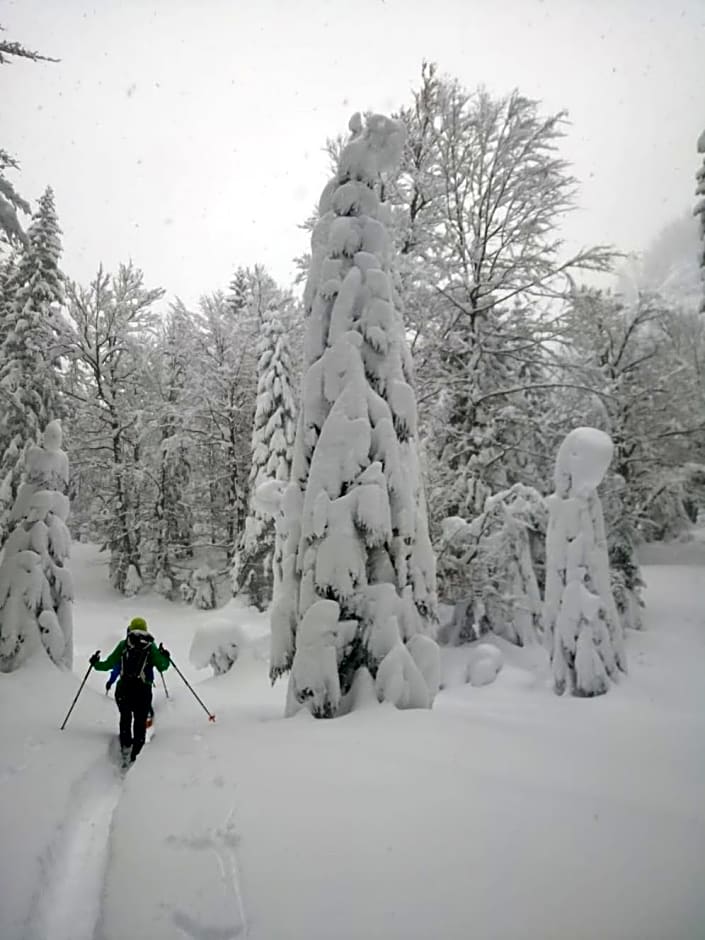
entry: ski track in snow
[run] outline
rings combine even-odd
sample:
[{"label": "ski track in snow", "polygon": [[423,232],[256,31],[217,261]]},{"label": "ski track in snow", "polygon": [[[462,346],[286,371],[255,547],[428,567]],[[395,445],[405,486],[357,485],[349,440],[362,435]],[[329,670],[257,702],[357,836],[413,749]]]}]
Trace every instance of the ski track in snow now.
[{"label": "ski track in snow", "polygon": [[26,934],[26,940],[92,940],[100,914],[112,819],[120,799],[123,780],[115,761],[115,742],[111,742],[108,752],[108,760],[102,759],[92,766],[76,784],[64,824],[58,832],[44,859],[44,872]]},{"label": "ski track in snow", "polygon": [[234,821],[235,803],[230,808],[221,827],[213,827],[207,836],[190,839],[178,839],[171,837],[172,842],[180,843],[194,849],[210,849],[214,855],[225,894],[231,898],[235,912],[235,925],[224,927],[209,926],[197,920],[183,910],[176,910],[172,916],[173,924],[187,940],[244,940],[251,934],[243,898],[239,866],[236,848],[239,838]]},{"label": "ski track in snow", "polygon": [[242,931],[245,938],[249,935],[249,928],[243,900],[237,855],[236,851],[237,837],[234,828],[233,819],[235,808],[233,803],[228,813],[219,839],[214,842],[214,846],[224,887],[232,893],[236,903]]}]

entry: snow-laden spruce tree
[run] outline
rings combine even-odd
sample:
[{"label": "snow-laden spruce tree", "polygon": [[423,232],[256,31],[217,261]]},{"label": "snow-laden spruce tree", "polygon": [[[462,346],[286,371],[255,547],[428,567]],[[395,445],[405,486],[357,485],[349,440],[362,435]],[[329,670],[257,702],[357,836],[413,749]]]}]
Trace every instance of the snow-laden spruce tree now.
[{"label": "snow-laden spruce tree", "polygon": [[438,562],[438,579],[443,599],[455,605],[452,621],[445,630],[445,642],[450,644],[476,639],[483,633],[492,632],[519,646],[535,643],[542,630],[543,609],[536,570],[545,538],[547,513],[544,499],[538,491],[522,484],[516,484],[509,489],[487,498],[483,512],[469,523],[457,516],[444,519]]},{"label": "snow-laden spruce tree", "polygon": [[4,335],[0,359],[0,546],[8,535],[8,517],[12,509],[21,477],[24,447],[27,441],[38,442],[47,423],[61,416],[60,391],[56,327],[56,312],[64,297],[63,276],[59,268],[61,249],[60,233],[52,189],[48,188],[40,200],[27,234],[27,241],[13,278],[13,290],[11,300],[5,312]]},{"label": "snow-laden spruce tree", "polygon": [[[700,136],[698,142],[698,152],[703,155],[703,165],[699,169],[696,175],[696,195],[699,197],[694,210],[695,214],[699,216],[702,242],[701,265],[705,271],[705,129]],[[703,298],[702,311],[705,312],[705,298]]]},{"label": "snow-laden spruce tree", "polygon": [[391,266],[388,210],[377,197],[380,174],[391,169],[399,158],[404,140],[403,126],[385,116],[353,117],[349,125],[353,136],[342,151],[337,173],[323,191],[312,239],[312,254],[304,298],[307,314],[301,406],[297,427],[291,483],[283,495],[284,583],[272,607],[272,677],[290,670],[288,713],[304,703],[318,717],[335,716],[358,671],[366,667],[374,678],[378,698],[403,707],[429,707],[438,686],[438,650],[432,637],[436,619],[435,566],[428,535],[424,496],[417,454],[416,409],[411,366]]},{"label": "snow-laden spruce tree", "polygon": [[608,692],[609,680],[617,681],[619,671],[626,671],[623,631],[611,589],[606,536],[601,505],[596,489],[608,469],[614,450],[611,437],[595,428],[581,427],[570,432],[560,446],[556,459],[554,479],[556,491],[548,498],[549,514],[546,554],[545,628],[551,656],[555,690],[560,695],[567,689],[576,696],[592,696]]},{"label": "snow-laden spruce tree", "polygon": [[25,480],[20,486],[10,520],[12,528],[0,561],[0,672],[14,671],[42,645],[53,662],[62,667],[71,668],[73,656],[72,600],[73,596],[71,576],[65,565],[70,550],[70,537],[66,524],[69,511],[69,500],[66,494],[68,482],[68,459],[61,448],[62,436],[59,421],[53,421],[46,427],[41,445],[31,444],[25,452]]},{"label": "snow-laden spruce tree", "polygon": [[237,553],[233,570],[234,593],[245,593],[258,609],[264,610],[272,600],[274,580],[281,580],[282,540],[276,537],[274,519],[257,501],[256,488],[268,479],[288,482],[291,473],[296,415],[295,399],[292,388],[292,369],[286,322],[277,303],[272,300],[265,311],[262,322],[258,364],[257,401],[252,436],[252,465],[249,478],[249,510],[242,544]]}]

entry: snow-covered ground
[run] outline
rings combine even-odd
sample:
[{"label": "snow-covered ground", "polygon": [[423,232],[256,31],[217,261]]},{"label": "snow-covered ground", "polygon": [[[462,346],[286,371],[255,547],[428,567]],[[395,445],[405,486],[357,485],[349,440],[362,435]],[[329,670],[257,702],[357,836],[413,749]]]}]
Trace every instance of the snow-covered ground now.
[{"label": "snow-covered ground", "polygon": [[[694,940],[705,935],[705,605],[705,558],[694,548],[679,565],[666,548],[645,571],[648,582],[646,632],[628,635],[629,676],[604,697],[588,700],[554,696],[544,657],[497,640],[506,661],[494,684],[481,687],[459,684],[472,649],[444,651],[445,687],[432,711],[400,711],[371,702],[343,718],[318,722],[305,713],[283,720],[284,684],[271,688],[260,649],[245,653],[226,677],[194,672],[187,657],[194,629],[213,616],[154,597],[119,599],[107,587],[103,559],[93,546],[75,545],[72,564],[77,587],[75,676],[60,674],[47,660],[0,678],[0,939],[5,940],[154,940],[254,938],[260,940],[388,940],[494,938],[637,940]],[[134,615],[143,615],[218,719],[213,726],[172,669],[166,674],[171,700],[156,687],[156,736],[123,780],[112,761],[117,723],[114,702],[103,694],[104,675],[92,675],[64,733],[58,729],[94,649],[108,653]]]}]

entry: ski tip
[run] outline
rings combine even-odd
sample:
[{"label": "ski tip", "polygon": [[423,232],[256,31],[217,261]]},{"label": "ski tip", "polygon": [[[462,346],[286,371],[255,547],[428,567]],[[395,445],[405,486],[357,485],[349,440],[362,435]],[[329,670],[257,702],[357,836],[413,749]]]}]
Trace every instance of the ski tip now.
[{"label": "ski tip", "polygon": [[209,722],[214,723],[215,723],[216,719],[216,716],[213,714],[209,714],[208,718]]}]

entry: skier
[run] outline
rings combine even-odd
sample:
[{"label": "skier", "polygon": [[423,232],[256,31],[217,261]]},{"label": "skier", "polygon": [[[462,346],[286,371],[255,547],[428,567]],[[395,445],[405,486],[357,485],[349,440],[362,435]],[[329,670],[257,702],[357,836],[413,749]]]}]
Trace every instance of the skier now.
[{"label": "skier", "polygon": [[[120,675],[121,669],[121,664],[119,661],[113,668],[110,673],[110,675],[105,685],[106,695],[109,694],[112,685],[116,682]],[[146,727],[147,729],[152,728],[154,716],[154,708],[152,704],[150,705]]]},{"label": "skier", "polygon": [[129,624],[126,638],[120,641],[110,655],[104,660],[100,660],[100,651],[96,651],[90,659],[92,667],[99,671],[109,671],[120,665],[120,677],[116,686],[115,699],[120,711],[120,743],[124,760],[134,761],[144,745],[148,718],[151,709],[154,668],[164,673],[170,664],[170,653],[161,644],[157,647],[144,619],[136,616]]}]

